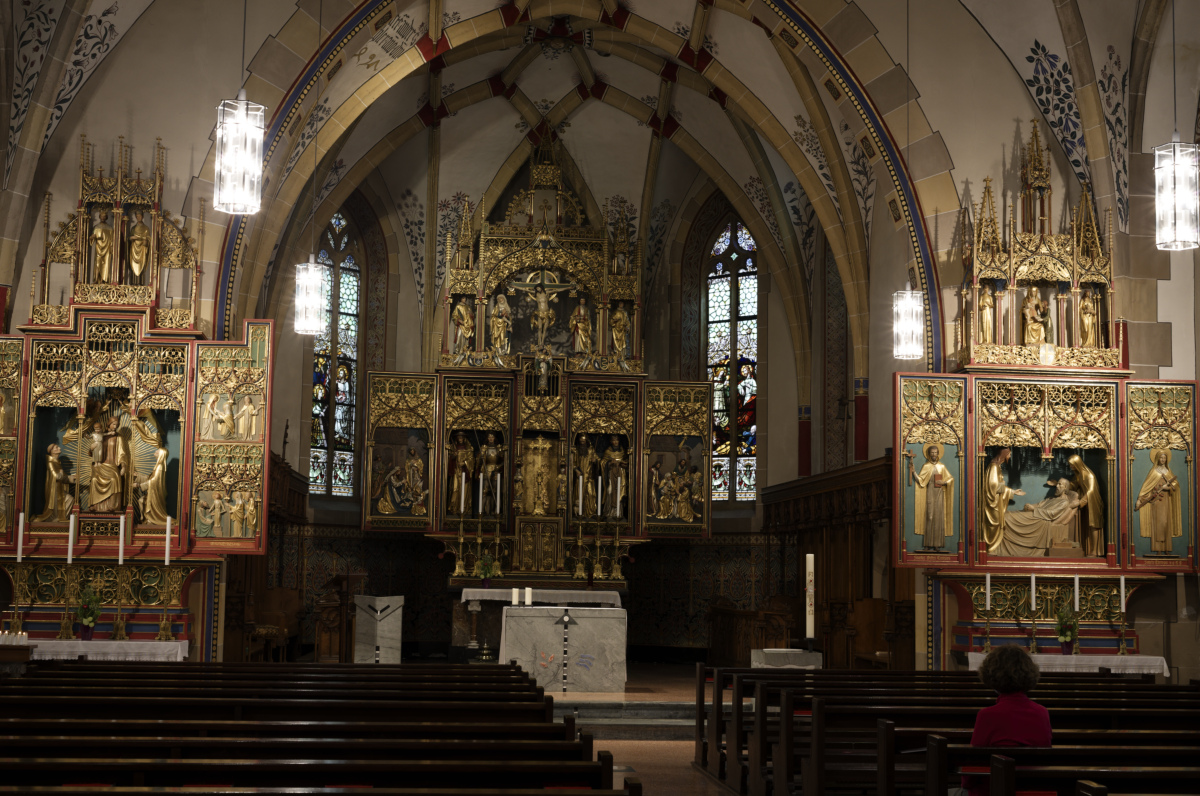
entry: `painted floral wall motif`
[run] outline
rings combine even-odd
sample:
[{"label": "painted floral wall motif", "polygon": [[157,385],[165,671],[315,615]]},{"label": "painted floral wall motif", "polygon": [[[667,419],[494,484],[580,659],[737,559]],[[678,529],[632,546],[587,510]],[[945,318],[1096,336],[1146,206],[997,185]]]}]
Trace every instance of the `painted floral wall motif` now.
[{"label": "painted floral wall motif", "polygon": [[418,309],[423,317],[424,287],[425,278],[424,269],[425,235],[425,205],[410,187],[400,195],[397,205],[397,209],[403,224],[405,239],[408,246],[415,284]]},{"label": "painted floral wall motif", "polygon": [[[608,221],[610,233],[615,240],[620,240],[623,235],[628,237],[631,246],[636,243],[638,232],[638,209],[631,201],[619,194],[607,197]],[[620,225],[623,211],[625,222],[625,231],[621,232]]]},{"label": "painted floral wall motif", "polygon": [[311,141],[313,140],[322,124],[332,115],[332,111],[330,97],[325,96],[310,112],[297,141],[290,155],[282,179],[286,180]]},{"label": "painted floral wall motif", "polygon": [[756,176],[750,178],[743,186],[744,192],[760,213],[780,251],[785,251],[777,220],[761,178]]},{"label": "painted floral wall motif", "polygon": [[788,181],[782,191],[796,234],[801,256],[801,264],[807,287],[806,294],[810,308],[812,307],[812,288],[815,273],[816,217],[815,208],[797,181]]},{"label": "painted floral wall motif", "polygon": [[676,208],[669,199],[664,199],[652,208],[649,228],[646,239],[645,264],[645,282],[644,289],[647,293],[664,259],[666,248],[666,236],[676,212]]},{"label": "painted floral wall motif", "polygon": [[437,257],[435,279],[435,289],[439,294],[444,281],[447,264],[446,242],[449,234],[451,247],[457,246],[459,236],[459,227],[464,209],[469,213],[474,213],[477,204],[468,202],[465,192],[456,192],[452,197],[440,199],[437,206],[438,220]]},{"label": "painted floral wall motif", "polygon": [[[659,98],[657,94],[648,94],[641,96],[639,101],[651,108],[657,113]],[[669,109],[669,116],[682,124],[683,120],[683,113],[673,106]],[[639,120],[638,119],[637,124],[640,127],[645,127],[649,125]],[[660,113],[660,119],[663,117]]]},{"label": "painted floral wall motif", "polygon": [[[690,23],[685,23],[681,21],[676,21],[673,26],[672,31],[673,33],[686,41],[690,38],[691,27]],[[719,47],[716,41],[712,39],[708,33],[705,33],[702,46],[706,50],[715,57],[719,54]]]},{"label": "painted floral wall motif", "polygon": [[21,0],[19,8],[11,8],[13,28],[13,76],[7,150],[3,183],[6,188],[35,87],[54,33],[60,19],[65,0],[42,0],[36,3],[31,0]]},{"label": "painted floral wall motif", "polygon": [[818,136],[808,119],[801,115],[795,115],[794,120],[796,126],[792,133],[792,138],[807,156],[820,178],[841,218],[841,211],[838,201],[837,191],[831,176],[824,151],[821,147]]},{"label": "painted floral wall motif", "polygon": [[849,465],[847,443],[847,420],[838,420],[842,400],[849,400],[848,321],[848,313],[843,286],[835,257],[830,249],[826,246],[825,257],[824,311],[824,331],[825,337],[823,370],[824,434],[823,456],[825,472]]},{"label": "painted floral wall motif", "polygon": [[1052,133],[1061,146],[1076,176],[1081,183],[1091,182],[1086,148],[1070,65],[1065,57],[1049,51],[1044,44],[1035,39],[1025,60],[1031,65],[1032,73],[1025,81],[1040,111]]},{"label": "painted floral wall motif", "polygon": [[1098,81],[1098,86],[1101,96],[1114,177],[1116,196],[1117,221],[1120,231],[1127,231],[1129,210],[1128,145],[1128,110],[1126,105],[1129,74],[1114,46],[1108,45],[1107,50],[1107,62],[1101,69]]},{"label": "painted floral wall motif", "polygon": [[840,122],[841,139],[847,162],[853,188],[863,220],[865,239],[869,250],[871,239],[870,233],[876,186],[875,175],[869,158],[855,138],[847,123]]}]

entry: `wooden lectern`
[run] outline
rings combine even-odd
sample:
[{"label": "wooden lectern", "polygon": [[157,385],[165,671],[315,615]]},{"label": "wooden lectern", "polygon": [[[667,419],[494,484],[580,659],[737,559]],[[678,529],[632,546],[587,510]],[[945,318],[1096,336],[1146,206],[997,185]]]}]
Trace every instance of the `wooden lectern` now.
[{"label": "wooden lectern", "polygon": [[323,595],[315,604],[316,612],[315,656],[318,663],[353,662],[353,643],[354,631],[351,621],[351,611],[353,604],[353,597],[361,588],[366,573],[360,571],[336,575],[322,586]]}]

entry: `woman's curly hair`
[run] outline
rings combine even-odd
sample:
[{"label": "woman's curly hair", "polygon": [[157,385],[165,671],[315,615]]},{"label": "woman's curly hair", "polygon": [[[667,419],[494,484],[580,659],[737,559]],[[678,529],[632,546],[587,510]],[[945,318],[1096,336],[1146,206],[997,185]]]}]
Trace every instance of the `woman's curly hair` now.
[{"label": "woman's curly hair", "polygon": [[1040,669],[1028,653],[1021,647],[1014,645],[1005,645],[994,648],[983,661],[978,672],[980,679],[984,685],[1002,694],[1017,693],[1027,693],[1035,687],[1040,677]]}]

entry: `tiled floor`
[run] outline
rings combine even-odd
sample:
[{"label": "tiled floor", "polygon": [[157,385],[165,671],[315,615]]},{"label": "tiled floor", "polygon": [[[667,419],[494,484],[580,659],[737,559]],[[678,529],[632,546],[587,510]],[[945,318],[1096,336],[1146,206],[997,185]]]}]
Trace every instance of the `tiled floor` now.
[{"label": "tiled floor", "polygon": [[642,782],[644,793],[654,796],[729,796],[730,792],[690,765],[695,749],[692,741],[610,741],[596,740],[596,748],[613,753],[615,766],[614,787],[622,787],[625,776],[638,777]]}]

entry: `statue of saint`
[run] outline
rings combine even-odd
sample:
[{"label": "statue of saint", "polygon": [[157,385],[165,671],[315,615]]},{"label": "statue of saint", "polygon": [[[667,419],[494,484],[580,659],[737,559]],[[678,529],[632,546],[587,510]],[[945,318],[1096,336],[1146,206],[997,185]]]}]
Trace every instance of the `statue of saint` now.
[{"label": "statue of saint", "polygon": [[472,499],[470,482],[475,471],[475,451],[463,431],[458,431],[451,442],[445,445],[450,459],[448,470],[449,485],[448,514],[457,514],[470,515],[472,507]]},{"label": "statue of saint", "polygon": [[380,486],[380,492],[376,504],[376,508],[379,514],[388,515],[396,514],[400,508],[405,504],[407,495],[407,485],[404,474],[404,465],[399,465],[392,468],[384,478]]},{"label": "statue of saint", "polygon": [[454,308],[451,321],[454,327],[453,354],[464,354],[470,351],[471,341],[473,337],[475,324],[473,311],[466,298],[462,296]]},{"label": "statue of saint", "polygon": [[567,503],[567,483],[566,462],[560,460],[559,465],[557,479],[556,504],[556,509],[558,514],[563,514]]},{"label": "statue of saint", "polygon": [[590,438],[580,433],[577,442],[575,461],[575,476],[578,483],[582,477],[583,493],[583,511],[582,516],[595,516],[597,512],[597,495],[595,477],[595,470],[599,461]]},{"label": "statue of saint", "polygon": [[979,314],[978,343],[982,345],[987,345],[994,343],[995,309],[995,299],[991,288],[984,287],[980,289],[978,310]]},{"label": "statue of saint", "polygon": [[424,487],[425,462],[414,447],[408,447],[405,461],[406,479],[406,488],[413,501],[411,512],[414,516],[424,516],[428,511],[424,503],[427,492]]},{"label": "statue of saint", "polygon": [[692,488],[693,514],[698,517],[702,517],[704,498],[704,477],[698,466],[693,465],[691,469]]},{"label": "statue of saint", "polygon": [[941,461],[944,449],[940,443],[928,443],[922,447],[926,462],[919,474],[915,473],[911,459],[909,459],[909,476],[915,483],[916,534],[924,538],[924,549],[940,550],[944,548],[946,538],[954,534],[953,492],[954,480],[949,470]]},{"label": "statue of saint", "polygon": [[549,303],[558,301],[557,294],[564,291],[575,289],[576,285],[568,283],[547,282],[548,271],[540,271],[539,282],[533,282],[531,273],[528,281],[511,283],[510,288],[528,293],[535,303],[535,310],[531,316],[530,325],[536,336],[536,349],[544,349],[547,332],[555,320],[555,314]]},{"label": "statue of saint", "polygon": [[201,437],[207,439],[215,438],[214,429],[218,414],[217,405],[219,401],[219,395],[214,393],[209,396],[202,409],[200,420],[200,429]]},{"label": "statue of saint", "polygon": [[223,514],[228,514],[230,510],[230,505],[223,492],[218,491],[213,493],[213,502],[211,508],[211,515],[213,519],[213,536],[220,537],[226,537]]},{"label": "statue of saint", "polygon": [[489,514],[499,513],[498,496],[496,486],[496,476],[501,472],[504,456],[507,446],[497,443],[495,432],[488,432],[484,445],[479,449],[479,454],[481,466],[480,471],[483,477],[483,505],[480,513]]},{"label": "statue of saint", "polygon": [[622,516],[621,507],[621,502],[627,493],[628,487],[628,479],[626,469],[626,453],[620,444],[620,438],[615,435],[611,435],[609,448],[604,452],[601,463],[604,477],[604,504],[605,514],[614,519]]},{"label": "statue of saint", "polygon": [[115,277],[115,234],[112,226],[107,222],[109,214],[106,209],[100,209],[99,214],[99,220],[94,226],[90,237],[94,248],[94,275],[97,283],[111,283]]},{"label": "statue of saint", "polygon": [[1103,556],[1105,552],[1103,520],[1103,500],[1095,474],[1086,466],[1080,456],[1074,454],[1067,460],[1074,473],[1073,486],[1079,497],[1081,505],[1086,508],[1086,525],[1081,528],[1082,534],[1080,541],[1085,557]]},{"label": "statue of saint", "polygon": [[675,476],[676,491],[675,510],[674,514],[675,518],[685,522],[691,522],[693,519],[693,514],[690,487],[690,479],[685,476]]},{"label": "statue of saint", "polygon": [[521,462],[516,462],[514,469],[514,474],[512,482],[511,498],[513,506],[519,513],[523,513],[524,509],[524,495],[523,472],[523,466]]},{"label": "statue of saint", "polygon": [[1079,494],[1071,489],[1072,484],[1064,477],[1048,484],[1055,486],[1055,495],[1041,501],[1025,504],[1020,511],[1006,512],[1003,536],[991,553],[1000,556],[1015,556],[1028,557],[1045,556],[1051,546],[1068,541],[1077,521],[1078,509],[1081,503]]},{"label": "statue of saint", "polygon": [[237,437],[237,425],[234,411],[235,401],[234,396],[229,394],[223,408],[216,417],[216,429],[221,438],[228,439],[233,439]]},{"label": "statue of saint", "polygon": [[1024,330],[1023,341],[1025,346],[1037,346],[1049,341],[1049,303],[1041,300],[1037,288],[1030,287],[1027,291],[1022,307],[1022,315],[1024,323]]},{"label": "statue of saint", "polygon": [[32,518],[30,522],[66,522],[68,514],[74,505],[74,496],[69,486],[77,481],[75,475],[66,475],[60,460],[61,448],[57,443],[51,443],[47,449],[47,467],[44,490],[44,509],[42,514]]},{"label": "statue of saint", "polygon": [[535,477],[535,483],[534,504],[532,514],[535,516],[542,516],[547,514],[549,506],[549,501],[547,489],[547,481],[546,472],[544,467],[539,467],[536,472]]},{"label": "statue of saint", "polygon": [[661,472],[663,461],[661,456],[651,465],[648,476],[647,491],[647,505],[649,509],[648,516],[653,517],[657,511],[663,477]]},{"label": "statue of saint", "polygon": [[233,538],[241,538],[245,537],[244,526],[246,514],[245,503],[243,499],[244,493],[234,493],[234,503],[229,511],[230,521],[230,536]]},{"label": "statue of saint", "polygon": [[157,440],[154,466],[149,476],[141,481],[138,485],[142,492],[141,498],[142,510],[141,522],[153,525],[165,525],[167,517],[167,490],[166,479],[169,453],[160,435]]},{"label": "statue of saint", "polygon": [[124,482],[128,467],[128,456],[125,449],[125,443],[118,431],[119,422],[117,417],[111,417],[108,422],[108,428],[102,435],[100,431],[100,423],[96,422],[93,427],[92,465],[89,502],[91,511],[100,512],[120,512],[124,506]]},{"label": "statue of saint", "polygon": [[241,406],[234,417],[236,431],[235,438],[243,440],[252,440],[258,437],[258,420],[261,410],[254,404],[251,395],[244,395]]},{"label": "statue of saint", "polygon": [[671,519],[676,513],[676,492],[677,490],[676,479],[673,473],[669,472],[663,478],[660,483],[660,490],[661,494],[659,499],[658,510],[654,517],[660,519]]},{"label": "statue of saint", "polygon": [[510,340],[510,334],[512,326],[512,320],[511,311],[507,303],[507,299],[503,293],[497,293],[489,322],[493,350],[500,355],[508,355],[511,349]]},{"label": "statue of saint", "polygon": [[258,521],[258,500],[257,493],[245,492],[245,523],[244,530],[247,537],[253,538],[257,535]]},{"label": "statue of saint", "polygon": [[138,209],[135,215],[136,221],[128,233],[128,247],[129,267],[135,279],[140,280],[142,273],[147,268],[149,260],[151,235],[149,227],[143,222],[144,212]]},{"label": "statue of saint", "polygon": [[1085,293],[1079,304],[1081,337],[1080,342],[1080,347],[1098,347],[1098,312],[1097,301],[1092,290],[1088,289]]},{"label": "statue of saint", "polygon": [[586,299],[581,297],[579,303],[568,320],[572,338],[572,351],[577,354],[590,354],[592,349],[592,330],[590,318],[586,305]]},{"label": "statue of saint", "polygon": [[1008,487],[1006,473],[1001,468],[1011,457],[1011,448],[1002,448],[987,466],[981,491],[981,497],[983,505],[983,520],[982,524],[983,538],[990,554],[995,554],[1004,541],[1004,532],[1008,507],[1014,496],[1024,496],[1025,491]]},{"label": "statue of saint", "polygon": [[629,317],[624,308],[624,302],[620,301],[608,320],[609,324],[613,348],[612,353],[620,360],[624,360],[626,356],[627,338],[629,327]]},{"label": "statue of saint", "polygon": [[1180,489],[1179,482],[1169,468],[1170,449],[1154,449],[1150,453],[1152,465],[1139,491],[1134,508],[1138,514],[1141,537],[1151,539],[1151,553],[1169,554],[1173,552],[1173,539],[1183,536]]}]

